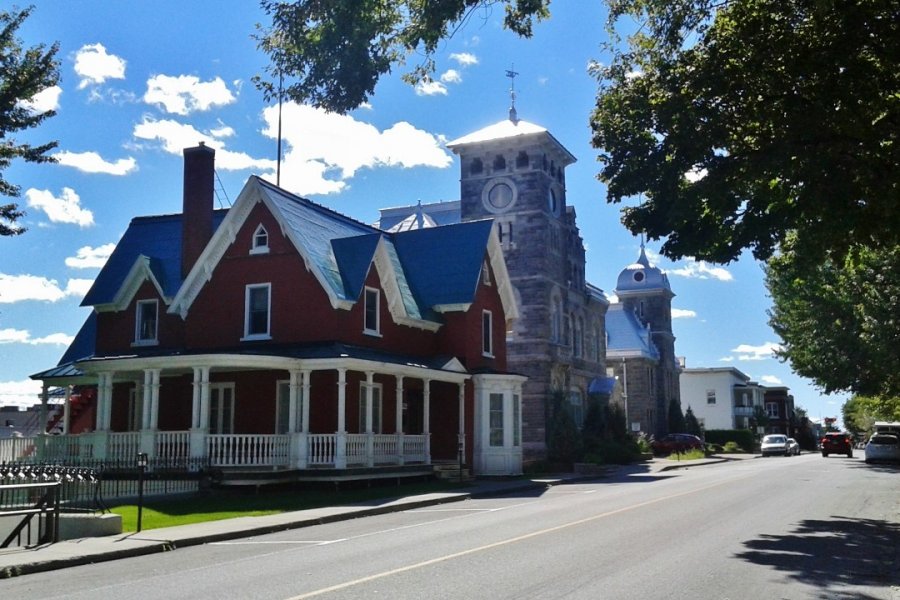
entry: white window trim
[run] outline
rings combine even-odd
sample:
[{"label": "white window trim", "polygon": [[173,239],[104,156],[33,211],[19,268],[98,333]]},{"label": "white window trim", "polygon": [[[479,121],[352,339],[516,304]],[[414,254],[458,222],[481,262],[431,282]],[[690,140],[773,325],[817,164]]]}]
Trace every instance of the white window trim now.
[{"label": "white window trim", "polygon": [[[363,333],[372,336],[381,337],[380,324],[380,313],[381,289],[365,286],[363,294]],[[374,293],[375,299],[375,329],[370,329],[367,322],[368,304],[369,292]]]},{"label": "white window trim", "polygon": [[[264,283],[262,284],[249,284],[245,286],[244,334],[240,341],[271,340],[271,304],[272,300],[271,283]],[[250,306],[251,290],[259,289],[264,288],[267,290],[267,320],[265,333],[255,333],[251,334],[249,331],[250,325]]]},{"label": "white window trim", "polygon": [[[250,254],[252,255],[269,253],[269,235],[264,226],[260,224],[253,233],[251,244]],[[264,233],[266,237],[266,244],[257,244],[257,238],[261,232]]]},{"label": "white window trim", "polygon": [[[494,347],[493,334],[493,316],[491,311],[487,310],[482,310],[482,356],[492,358],[494,357],[493,351]],[[487,333],[485,330],[485,317],[487,317]],[[487,342],[487,347],[485,347],[485,342]]]},{"label": "white window trim", "polygon": [[[378,401],[377,405],[373,404],[373,409],[372,413],[373,419],[373,426],[372,430],[374,434],[381,434],[383,431],[383,406],[384,402],[383,395],[383,386],[379,383],[373,383],[370,388],[378,390]],[[358,429],[360,433],[368,433],[365,427],[366,405],[369,400],[368,387],[367,382],[363,381],[360,384],[360,393]]]},{"label": "white window trim", "polygon": [[[136,302],[135,309],[135,334],[132,346],[141,346],[158,345],[159,327],[159,304],[157,299],[149,299],[147,300],[140,300]],[[152,304],[156,313],[155,322],[155,330],[152,338],[141,338],[141,316],[142,315],[141,306],[144,306]]]}]

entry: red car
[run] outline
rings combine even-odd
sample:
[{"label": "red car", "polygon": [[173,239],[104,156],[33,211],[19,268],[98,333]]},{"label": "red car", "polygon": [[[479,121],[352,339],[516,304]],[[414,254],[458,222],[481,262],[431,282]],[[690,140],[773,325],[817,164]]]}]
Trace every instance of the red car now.
[{"label": "red car", "polygon": [[689,434],[676,433],[669,434],[651,443],[651,447],[654,454],[659,455],[664,455],[674,453],[681,453],[689,450],[704,449],[704,443],[699,437]]},{"label": "red car", "polygon": [[831,454],[845,454],[848,458],[852,458],[853,441],[850,434],[837,432],[830,432],[825,434],[821,441],[821,451],[823,457],[827,457]]}]

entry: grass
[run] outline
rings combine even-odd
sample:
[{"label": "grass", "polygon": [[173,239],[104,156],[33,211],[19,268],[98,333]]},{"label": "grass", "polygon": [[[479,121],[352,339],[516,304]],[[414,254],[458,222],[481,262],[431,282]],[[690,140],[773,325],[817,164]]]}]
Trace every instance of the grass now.
[{"label": "grass", "polygon": [[695,449],[693,450],[688,450],[681,453],[673,453],[668,456],[669,459],[678,460],[678,461],[685,460],[694,460],[706,458],[706,454],[704,450]]},{"label": "grass", "polygon": [[[376,485],[336,491],[320,488],[262,488],[258,491],[246,489],[223,489],[171,498],[153,498],[144,500],[142,512],[142,529],[146,530],[248,516],[260,516],[320,507],[350,504],[401,496],[421,494],[459,489],[460,483],[454,482],[433,481],[424,483],[413,483],[398,485]],[[137,504],[122,504],[109,507],[111,512],[122,516],[123,532],[135,532],[137,527]]]}]

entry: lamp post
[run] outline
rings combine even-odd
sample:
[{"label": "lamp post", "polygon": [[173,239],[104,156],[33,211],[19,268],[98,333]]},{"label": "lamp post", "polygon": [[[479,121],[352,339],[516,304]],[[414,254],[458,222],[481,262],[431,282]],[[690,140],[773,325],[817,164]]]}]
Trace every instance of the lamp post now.
[{"label": "lamp post", "polygon": [[141,533],[142,527],[143,492],[144,490],[144,476],[148,463],[148,455],[142,451],[137,454],[138,478],[138,494],[137,517],[137,526],[136,531]]}]

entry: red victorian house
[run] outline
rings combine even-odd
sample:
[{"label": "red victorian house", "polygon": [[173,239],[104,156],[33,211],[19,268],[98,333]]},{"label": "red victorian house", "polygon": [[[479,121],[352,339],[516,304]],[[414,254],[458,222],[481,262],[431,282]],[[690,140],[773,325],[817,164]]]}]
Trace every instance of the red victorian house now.
[{"label": "red victorian house", "polygon": [[[525,378],[506,372],[506,322],[518,315],[501,248],[490,220],[394,233],[384,232],[294,195],[254,176],[248,181],[231,209],[213,210],[214,151],[203,145],[185,150],[184,214],[135,218],[82,302],[94,311],[58,366],[31,377],[44,382],[45,398],[51,387],[67,390],[62,436],[46,436],[40,444],[43,460],[132,460],[140,451],[150,456],[150,464],[207,464],[213,467],[296,471],[300,476],[324,469],[399,469],[462,459],[478,474],[517,474],[521,472],[521,386]],[[91,425],[76,427],[75,400]]]}]

